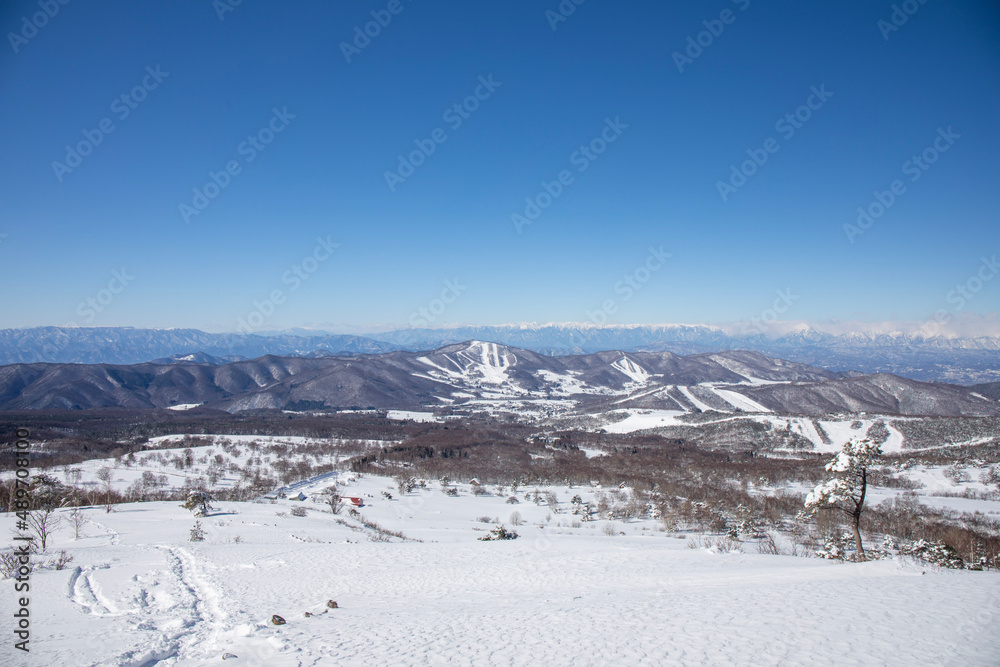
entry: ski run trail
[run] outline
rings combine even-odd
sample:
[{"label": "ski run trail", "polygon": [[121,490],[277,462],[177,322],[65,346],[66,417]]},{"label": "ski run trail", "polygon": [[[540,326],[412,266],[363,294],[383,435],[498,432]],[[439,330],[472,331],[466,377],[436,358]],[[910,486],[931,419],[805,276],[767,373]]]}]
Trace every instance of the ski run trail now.
[{"label": "ski run trail", "polygon": [[[458,498],[444,495],[437,482],[401,497],[391,479],[343,475],[337,480],[344,493],[366,499],[360,515],[410,539],[404,540],[368,529],[345,509],[338,517],[310,498],[321,486],[303,487],[309,501],[220,502],[203,522],[205,542],[188,541],[194,518],[174,501],[122,505],[109,514],[97,507],[84,510],[90,520],[77,541],[64,521],[49,550],[66,549],[75,559],[64,570],[36,569],[31,578],[31,654],[12,649],[12,593],[4,594],[2,665],[130,667],[228,665],[547,665],[1000,665],[1000,575],[993,572],[948,571],[902,558],[854,565],[797,557],[739,553],[686,547],[697,538],[657,531],[654,522],[614,522],[615,535],[600,521],[578,523],[570,513],[570,496],[595,492],[590,488],[548,487],[561,501],[555,509],[524,500],[515,506],[494,493],[477,496],[460,483]],[[521,513],[520,540],[478,541],[498,520],[509,526],[512,511]],[[283,626],[270,623],[274,613],[288,621]],[[307,516],[292,516],[293,507],[307,508]]]}]

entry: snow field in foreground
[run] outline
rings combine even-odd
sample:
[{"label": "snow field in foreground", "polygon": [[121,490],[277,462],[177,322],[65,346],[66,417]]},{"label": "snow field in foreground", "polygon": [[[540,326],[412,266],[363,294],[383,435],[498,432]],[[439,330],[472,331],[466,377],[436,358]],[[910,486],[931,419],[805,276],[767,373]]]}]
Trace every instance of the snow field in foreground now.
[{"label": "snow field in foreground", "polygon": [[[36,570],[32,588],[32,665],[383,665],[438,664],[508,665],[623,664],[995,665],[1000,659],[1000,576],[994,573],[945,571],[898,560],[853,565],[792,557],[712,553],[650,528],[650,522],[613,523],[627,534],[606,536],[601,520],[573,527],[568,494],[594,495],[595,489],[539,487],[557,494],[561,513],[522,499],[535,487],[521,487],[517,506],[498,496],[473,496],[469,485],[457,485],[459,497],[447,497],[437,485],[400,497],[390,478],[340,476],[344,494],[364,497],[363,517],[424,542],[383,542],[346,512],[336,518],[313,502],[220,503],[211,516],[202,518],[206,542],[187,541],[194,518],[174,501],[123,505],[111,514],[88,508],[84,536],[74,542],[69,525],[61,526],[49,551],[66,549],[76,558],[66,571]],[[520,539],[506,542],[477,541],[491,526],[477,517],[500,518],[509,527],[513,510],[524,516]],[[272,613],[285,617],[287,625],[269,625]],[[308,509],[305,518],[289,514],[295,506]],[[4,631],[9,631],[9,608],[3,609]],[[338,610],[325,607],[328,598],[338,601]],[[225,651],[239,657],[222,663]]]}]

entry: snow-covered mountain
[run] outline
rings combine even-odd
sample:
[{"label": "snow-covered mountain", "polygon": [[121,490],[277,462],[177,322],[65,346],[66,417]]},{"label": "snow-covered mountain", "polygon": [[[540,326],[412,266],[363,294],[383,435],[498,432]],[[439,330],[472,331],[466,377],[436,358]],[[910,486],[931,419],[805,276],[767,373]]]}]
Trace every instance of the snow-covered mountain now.
[{"label": "snow-covered mountain", "polygon": [[198,361],[198,356],[188,360],[189,355],[206,355],[224,360],[249,359],[271,354],[290,356],[313,356],[317,354],[349,354],[385,352],[400,348],[394,345],[358,336],[321,333],[307,336],[296,333],[252,334],[233,333],[213,334],[194,329],[144,329],[125,327],[39,327],[35,328],[0,330],[0,363],[91,363],[134,364],[155,360],[159,363]]},{"label": "snow-covered mountain", "polygon": [[257,409],[445,409],[491,414],[501,412],[528,414],[540,411],[564,413],[637,407],[680,411],[771,412],[812,415],[833,412],[873,412],[910,415],[1000,415],[1000,403],[962,387],[918,382],[889,375],[850,376],[743,350],[681,356],[668,352],[612,352],[554,357],[494,343],[473,340],[423,352],[396,351],[385,354],[310,358],[270,356],[222,364],[192,362],[119,366],[102,364],[17,364],[0,367],[0,409],[83,409],[97,407],[159,408],[197,404],[233,412]]},{"label": "snow-covered mountain", "polygon": [[225,361],[256,358],[263,355],[308,356],[374,354],[396,350],[421,351],[473,340],[492,341],[550,356],[578,355],[617,350],[663,352],[686,355],[744,349],[837,371],[858,371],[864,373],[890,373],[919,380],[973,384],[1000,381],[1000,335],[965,336],[924,336],[919,333],[890,330],[829,333],[803,323],[779,335],[767,335],[748,329],[683,324],[599,326],[574,323],[556,323],[399,330],[362,336],[342,335],[301,329],[253,334],[212,334],[190,329],[74,328],[49,327],[0,330],[0,363],[29,363],[38,362],[135,364],[155,360],[160,363],[189,363],[191,355],[203,354]]},{"label": "snow-covered mountain", "polygon": [[552,355],[584,354],[607,350],[644,351],[666,351],[684,355],[740,349],[757,351],[769,355],[840,371],[856,370],[865,373],[891,373],[925,381],[942,381],[968,384],[1000,380],[1000,335],[966,337],[926,336],[920,333],[859,331],[833,334],[803,324],[782,335],[766,335],[753,329],[726,329],[714,326],[681,324],[601,326],[566,324],[520,324],[496,326],[459,327],[448,329],[411,329],[368,335],[374,339],[409,349],[438,346],[470,339],[491,340]]}]

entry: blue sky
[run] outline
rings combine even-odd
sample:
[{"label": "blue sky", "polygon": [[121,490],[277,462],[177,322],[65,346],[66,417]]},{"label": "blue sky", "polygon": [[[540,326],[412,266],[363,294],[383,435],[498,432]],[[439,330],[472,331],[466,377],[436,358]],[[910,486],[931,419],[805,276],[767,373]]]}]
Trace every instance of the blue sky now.
[{"label": "blue sky", "polygon": [[[722,322],[752,319],[774,305],[777,289],[793,295],[782,319],[921,321],[935,313],[990,315],[998,310],[1000,283],[982,263],[998,252],[997,210],[1000,206],[1000,12],[991,2],[911,2],[905,24],[890,2],[585,2],[558,22],[559,2],[451,3],[420,2],[245,2],[224,12],[225,2],[56,3],[45,18],[38,2],[4,2],[0,17],[5,37],[0,57],[3,206],[0,215],[0,255],[6,272],[1,326],[74,325],[194,327],[210,330],[312,326],[335,330],[527,321]],[[890,192],[894,180],[900,193],[868,227],[855,229],[859,206],[878,212],[876,192]],[[530,208],[526,198],[545,205],[529,224],[514,224]],[[412,173],[398,164],[419,147],[426,147]],[[73,168],[66,150],[83,142],[85,155]],[[213,174],[226,186],[198,199]],[[753,154],[745,182],[729,178]],[[373,36],[345,50],[366,25]],[[934,164],[905,164],[927,150]],[[977,288],[959,301],[957,285]]]}]

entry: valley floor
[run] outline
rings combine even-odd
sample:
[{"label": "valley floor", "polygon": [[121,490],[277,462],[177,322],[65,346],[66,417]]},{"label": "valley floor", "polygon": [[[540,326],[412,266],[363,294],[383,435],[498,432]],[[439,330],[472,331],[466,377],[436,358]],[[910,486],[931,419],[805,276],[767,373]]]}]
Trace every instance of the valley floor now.
[{"label": "valley floor", "polygon": [[[92,508],[79,541],[63,523],[48,552],[66,549],[75,559],[65,570],[39,569],[32,575],[32,649],[27,662],[11,648],[11,594],[3,594],[4,664],[129,666],[262,665],[918,665],[996,665],[1000,660],[1000,576],[991,572],[948,571],[902,559],[856,564],[686,548],[689,540],[622,523],[624,534],[609,535],[597,521],[570,529],[565,512],[545,521],[546,508],[528,502],[514,507],[498,496],[472,496],[464,485],[457,499],[435,490],[420,490],[387,501],[378,494],[394,485],[387,478],[363,477],[343,490],[366,498],[362,516],[422,542],[380,537],[344,512],[337,517],[312,502],[222,503],[203,522],[207,540],[190,543],[191,513],[170,502],[122,505],[111,514]],[[524,513],[520,540],[477,541],[495,524],[475,521],[479,514],[507,518],[513,509]],[[304,518],[288,514],[296,506],[309,508]],[[273,613],[286,618],[286,625],[270,624]],[[3,517],[0,531],[13,526],[13,517]]]}]

